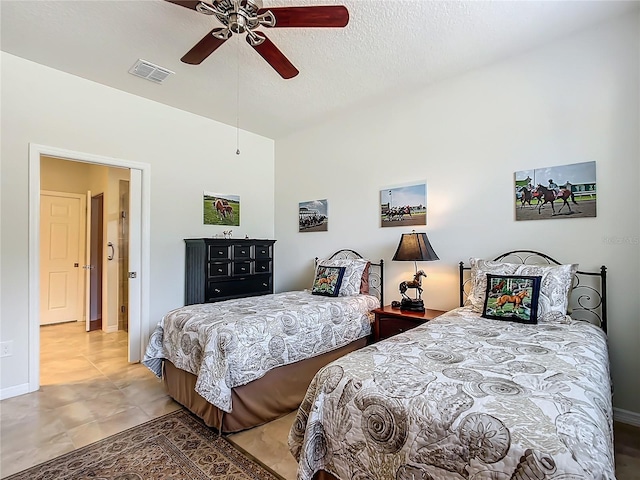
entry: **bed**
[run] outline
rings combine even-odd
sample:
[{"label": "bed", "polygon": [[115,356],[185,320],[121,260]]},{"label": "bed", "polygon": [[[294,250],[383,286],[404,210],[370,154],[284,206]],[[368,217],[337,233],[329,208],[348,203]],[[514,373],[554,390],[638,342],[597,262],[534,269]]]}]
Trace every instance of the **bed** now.
[{"label": "bed", "polygon": [[[614,466],[612,405],[606,334],[606,267],[597,272],[582,272],[574,265],[561,265],[552,258],[534,251],[513,251],[489,261],[472,259],[470,268],[460,264],[461,306],[419,327],[351,353],[321,369],[313,379],[289,433],[289,449],[299,463],[298,480],[323,478],[353,479],[553,479],[615,479]],[[527,309],[512,307],[510,320],[483,317],[504,290],[492,291],[493,280],[507,280],[513,287],[525,277],[540,277],[539,306],[535,324],[514,319]]]},{"label": "bed", "polygon": [[236,432],[265,423],[295,410],[299,405],[313,376],[321,367],[346,354],[365,346],[371,336],[370,312],[383,303],[383,261],[372,263],[353,250],[341,250],[324,260],[317,259],[313,286],[310,290],[286,292],[182,307],[166,313],[152,334],[142,363],[164,380],[169,395],[203,420],[207,425],[225,433]]}]

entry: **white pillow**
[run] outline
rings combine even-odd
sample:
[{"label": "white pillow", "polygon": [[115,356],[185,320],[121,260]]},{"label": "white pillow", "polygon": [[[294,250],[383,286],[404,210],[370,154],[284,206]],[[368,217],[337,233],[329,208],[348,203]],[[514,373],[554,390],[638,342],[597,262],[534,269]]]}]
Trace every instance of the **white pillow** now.
[{"label": "white pillow", "polygon": [[548,266],[515,264],[491,261],[475,258],[471,258],[470,262],[471,266],[471,290],[468,298],[475,311],[482,312],[484,304],[487,281],[487,273],[511,275],[541,276],[540,291],[538,306],[538,322],[554,322],[565,321],[569,301],[569,297],[573,282],[573,279],[579,264],[553,265]]},{"label": "white pillow", "polygon": [[369,261],[365,259],[327,259],[318,261],[318,266],[345,267],[345,272],[342,278],[342,282],[340,287],[338,296],[352,296],[360,294],[361,283],[363,273]]}]

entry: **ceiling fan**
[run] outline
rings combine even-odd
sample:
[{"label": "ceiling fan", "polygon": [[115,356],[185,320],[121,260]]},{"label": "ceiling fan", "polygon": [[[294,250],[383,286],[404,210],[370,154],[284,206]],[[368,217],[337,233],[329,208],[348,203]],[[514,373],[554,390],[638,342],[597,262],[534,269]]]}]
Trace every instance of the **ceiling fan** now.
[{"label": "ceiling fan", "polygon": [[256,30],[259,26],[271,28],[308,27],[345,27],[349,20],[348,10],[343,5],[327,6],[307,6],[262,8],[262,0],[211,0],[212,3],[196,0],[166,0],[166,1],[191,9],[203,14],[216,16],[223,26],[214,28],[180,59],[185,63],[198,65],[217,49],[234,34],[246,33],[246,41],[286,80],[295,76],[300,72],[296,68],[263,32]]}]

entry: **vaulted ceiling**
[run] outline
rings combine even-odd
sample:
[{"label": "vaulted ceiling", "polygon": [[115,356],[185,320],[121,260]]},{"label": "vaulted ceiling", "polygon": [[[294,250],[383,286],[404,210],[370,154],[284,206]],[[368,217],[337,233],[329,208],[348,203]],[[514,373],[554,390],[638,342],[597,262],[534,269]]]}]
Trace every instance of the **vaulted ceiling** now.
[{"label": "vaulted ceiling", "polygon": [[[235,35],[199,65],[184,64],[179,59],[196,43],[219,24],[216,18],[162,0],[2,1],[0,5],[2,51],[121,90],[272,138],[277,138],[340,113],[387,97],[406,93],[472,69],[519,54],[619,15],[628,14],[638,8],[638,1],[532,1],[328,0],[264,0],[264,7],[343,4],[349,9],[349,24],[344,28],[314,28],[262,29],[301,73],[285,81],[245,42],[244,35]],[[160,85],[128,74],[129,70],[139,58],[175,72]]]}]

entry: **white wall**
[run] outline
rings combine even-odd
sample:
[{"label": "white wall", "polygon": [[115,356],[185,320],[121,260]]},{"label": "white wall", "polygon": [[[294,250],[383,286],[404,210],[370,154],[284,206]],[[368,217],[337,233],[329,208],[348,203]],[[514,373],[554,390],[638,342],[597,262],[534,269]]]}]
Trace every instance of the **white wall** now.
[{"label": "white wall", "polygon": [[[387,260],[386,303],[398,298],[397,284],[413,271],[413,264],[391,261],[399,240],[411,228],[379,228],[379,191],[385,187],[426,180],[428,195],[428,223],[425,229],[440,260],[419,265],[427,271],[424,299],[428,308],[449,309],[458,305],[457,263],[473,256],[488,258],[512,249],[535,249],[564,262],[579,262],[582,269],[596,269],[604,263],[609,270],[609,334],[616,407],[640,415],[640,252],[639,94],[639,17],[633,14],[527,54],[399,98],[388,99],[276,142],[276,217],[277,252],[288,261],[276,261],[276,277],[279,291],[310,286],[312,257],[328,255],[339,248],[353,248],[372,259]],[[598,197],[597,218],[556,219],[516,222],[514,211],[514,175],[515,171],[596,160]],[[327,198],[329,209],[329,231],[325,233],[298,233],[298,202]]]},{"label": "white wall", "polygon": [[[0,359],[0,392],[13,390],[28,381],[28,157],[30,143],[125,160],[151,164],[151,245],[150,318],[142,320],[152,326],[169,310],[183,304],[184,286],[184,238],[210,236],[222,232],[223,227],[202,225],[202,195],[204,190],[240,195],[242,206],[241,226],[233,229],[234,237],[274,238],[274,140],[241,131],[242,155],[235,156],[235,128],[66,74],[1,52],[1,106],[2,122],[1,261],[0,341],[14,341],[13,356]],[[163,88],[150,82],[148,88]]]}]

